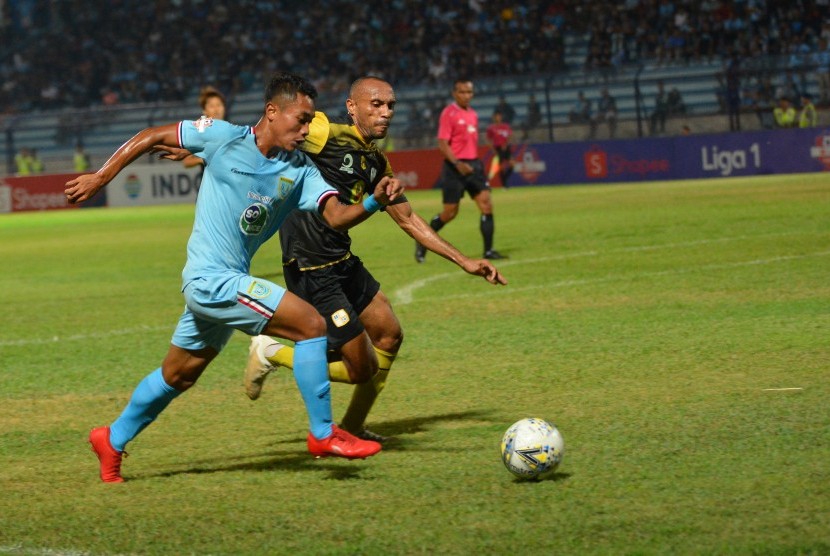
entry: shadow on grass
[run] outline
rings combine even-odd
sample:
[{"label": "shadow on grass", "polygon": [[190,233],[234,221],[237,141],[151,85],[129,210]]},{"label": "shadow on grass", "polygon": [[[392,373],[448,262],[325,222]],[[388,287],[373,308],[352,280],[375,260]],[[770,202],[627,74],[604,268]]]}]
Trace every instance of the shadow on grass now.
[{"label": "shadow on grass", "polygon": [[[405,419],[386,421],[378,421],[369,425],[370,430],[387,438],[383,443],[384,450],[388,451],[395,450],[405,450],[407,442],[403,435],[410,435],[428,431],[434,423],[486,419],[491,416],[493,411],[478,409],[473,410],[432,415],[427,415]],[[295,438],[276,440],[271,445],[286,444],[300,442],[306,438]]]},{"label": "shadow on grass", "polygon": [[543,482],[557,482],[564,481],[570,478],[572,474],[570,473],[554,472],[553,474],[544,478],[540,479],[525,479],[518,477],[514,478],[513,483],[516,484],[527,484],[531,485]]},{"label": "shadow on grass", "polygon": [[[361,479],[360,474],[364,467],[338,459],[330,460],[316,460],[305,451],[296,453],[286,452],[277,456],[272,456],[265,460],[213,465],[205,464],[198,464],[184,469],[154,473],[142,474],[129,478],[135,480],[193,474],[202,474],[242,471],[262,472],[267,471],[289,471],[293,472],[316,471],[323,471],[328,473],[327,479],[341,480]],[[246,456],[241,456],[233,459],[240,459]],[[247,458],[261,456],[252,455]]]},{"label": "shadow on grass", "polygon": [[[329,473],[328,479],[339,480],[361,479],[360,473],[365,467],[338,459],[330,460],[314,460],[307,452],[285,451],[270,451],[264,454],[250,454],[208,459],[197,461],[185,469],[137,475],[130,480],[193,474],[242,471],[269,471],[280,470],[296,472],[303,471],[325,471]],[[486,418],[491,412],[487,410],[471,410],[467,411],[422,416],[413,418],[382,422],[372,427],[373,431],[388,437],[384,444],[384,451],[403,451],[407,449],[405,440],[399,436],[423,432],[429,429],[432,424],[449,421],[451,422]],[[276,441],[271,445],[297,444],[306,442],[304,436]],[[267,458],[257,461],[246,461],[254,458]]]}]

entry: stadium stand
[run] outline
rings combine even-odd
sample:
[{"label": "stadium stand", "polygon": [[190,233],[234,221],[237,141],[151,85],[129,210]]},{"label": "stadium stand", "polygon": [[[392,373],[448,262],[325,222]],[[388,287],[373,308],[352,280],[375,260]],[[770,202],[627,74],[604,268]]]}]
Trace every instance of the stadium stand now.
[{"label": "stadium stand", "polygon": [[[91,3],[80,0],[8,0],[0,4],[0,128],[4,133],[3,156],[9,174],[16,148],[36,147],[49,170],[64,167],[76,142],[82,142],[95,163],[133,133],[147,126],[197,115],[196,93],[203,84],[215,84],[229,98],[229,120],[253,123],[261,107],[260,89],[267,74],[281,66],[311,77],[322,94],[317,105],[330,112],[341,112],[343,94],[352,78],[364,74],[379,74],[394,83],[400,99],[392,131],[398,148],[432,146],[437,113],[449,97],[451,80],[461,74],[476,80],[476,103],[484,126],[501,96],[517,111],[513,125],[540,139],[584,137],[580,130],[569,133],[568,113],[580,90],[595,104],[604,86],[616,98],[620,122],[647,119],[652,111],[658,82],[681,93],[688,118],[724,113],[726,65],[734,54],[742,63],[743,99],[750,98],[765,76],[779,86],[787,70],[799,74],[798,87],[813,92],[819,106],[828,102],[821,80],[830,75],[830,25],[825,0],[706,0],[694,5],[676,0],[630,0],[584,4],[576,0],[464,1],[368,0],[359,4],[345,0],[320,0],[299,11],[291,0],[240,0],[232,8],[199,0],[163,0],[151,3],[128,0]],[[541,121],[526,123],[528,96],[533,94],[541,106]],[[636,127],[622,125],[619,136],[633,135]],[[757,107],[744,100],[741,109],[749,113]],[[330,16],[349,12],[349,19]]]}]

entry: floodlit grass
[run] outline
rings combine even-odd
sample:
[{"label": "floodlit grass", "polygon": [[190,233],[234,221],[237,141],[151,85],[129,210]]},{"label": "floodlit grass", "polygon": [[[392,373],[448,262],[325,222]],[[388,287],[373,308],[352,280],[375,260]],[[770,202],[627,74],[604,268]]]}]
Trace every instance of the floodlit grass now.
[{"label": "floodlit grass", "polygon": [[[830,175],[798,176],[585,187],[525,188],[494,192],[497,248],[511,257],[499,265],[511,284],[497,289],[429,253],[424,265],[414,263],[412,242],[381,214],[353,231],[356,249],[388,293],[407,334],[404,347],[370,422],[375,431],[396,437],[379,455],[366,461],[314,460],[305,454],[306,417],[292,377],[284,373],[271,378],[260,401],[249,402],[241,387],[248,338],[239,333],[197,384],[130,445],[123,485],[102,485],[85,437],[91,427],[109,423],[119,414],[136,382],[159,365],[183,304],[179,284],[193,207],[111,209],[12,215],[0,217],[0,300],[4,309],[0,334],[0,554],[512,554],[830,554]],[[565,461],[551,480],[528,484],[513,479],[497,457],[501,435],[512,422],[529,415],[554,421],[566,439]],[[476,209],[465,199],[458,219],[441,233],[470,255],[481,252]],[[273,240],[254,260],[254,272],[281,283],[278,243]],[[410,201],[426,219],[440,209],[438,192],[411,192]],[[348,386],[333,385],[335,415],[340,416],[350,393]]]}]

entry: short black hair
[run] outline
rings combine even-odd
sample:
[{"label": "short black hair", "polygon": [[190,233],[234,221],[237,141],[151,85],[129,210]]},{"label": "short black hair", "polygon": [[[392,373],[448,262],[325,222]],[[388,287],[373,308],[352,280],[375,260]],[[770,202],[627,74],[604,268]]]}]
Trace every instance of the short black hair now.
[{"label": "short black hair", "polygon": [[276,103],[282,106],[288,101],[292,101],[296,100],[297,94],[301,93],[307,96],[313,100],[317,98],[317,90],[311,83],[304,78],[296,74],[289,72],[277,72],[273,74],[265,88],[264,99],[266,103],[274,101],[278,97],[282,97],[282,101]]}]

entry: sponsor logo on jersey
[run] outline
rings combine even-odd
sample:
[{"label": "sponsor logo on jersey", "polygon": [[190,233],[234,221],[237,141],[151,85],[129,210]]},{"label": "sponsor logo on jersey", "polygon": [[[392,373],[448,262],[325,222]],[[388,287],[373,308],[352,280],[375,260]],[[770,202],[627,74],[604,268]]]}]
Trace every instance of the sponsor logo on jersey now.
[{"label": "sponsor logo on jersey", "polygon": [[273,202],[273,198],[269,196],[260,194],[253,191],[249,191],[246,196],[250,199],[261,202],[261,203],[270,204]]},{"label": "sponsor logo on jersey", "polygon": [[350,319],[348,313],[343,309],[339,309],[331,315],[332,322],[339,328],[344,326],[349,323]]},{"label": "sponsor logo on jersey", "polygon": [[199,133],[204,133],[207,128],[213,125],[213,119],[206,116],[201,116],[199,120],[193,121],[194,125]]},{"label": "sponsor logo on jersey", "polygon": [[349,174],[354,174],[354,159],[352,153],[348,153],[344,155],[342,163],[339,171]]},{"label": "sponsor logo on jersey", "polygon": [[268,215],[268,211],[266,206],[260,203],[254,203],[246,208],[240,218],[239,225],[242,232],[247,235],[259,235],[264,228]]}]

